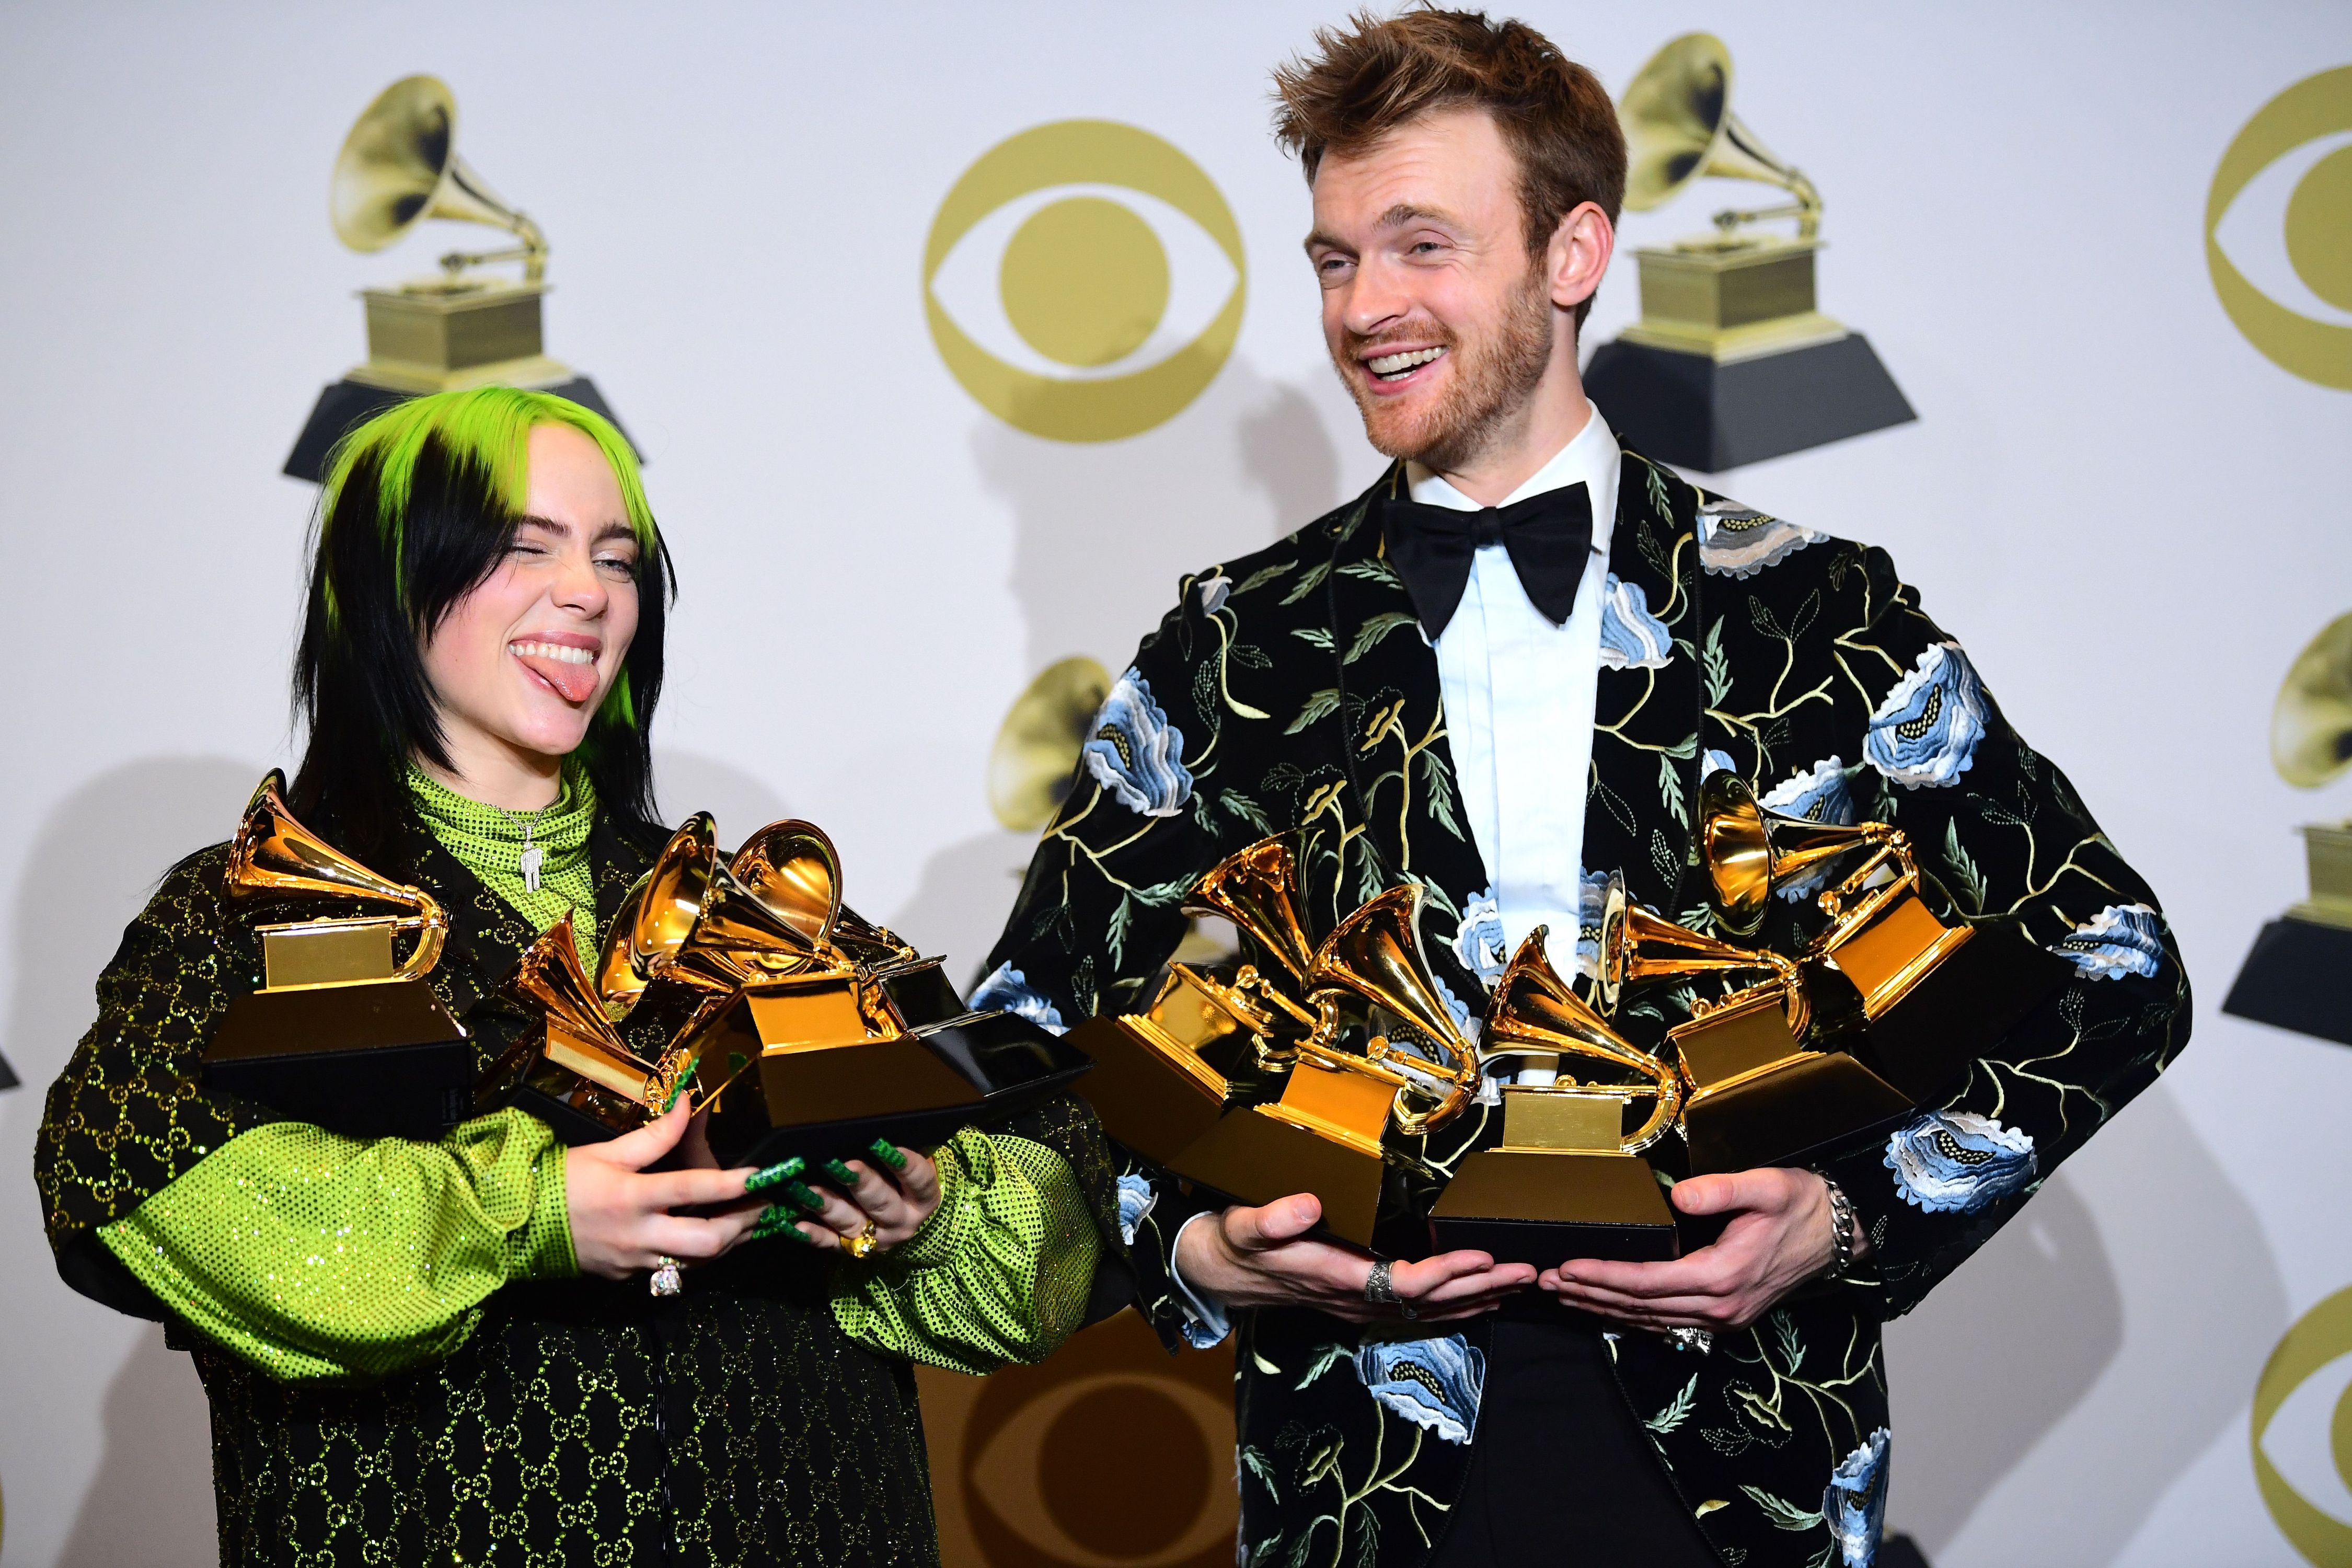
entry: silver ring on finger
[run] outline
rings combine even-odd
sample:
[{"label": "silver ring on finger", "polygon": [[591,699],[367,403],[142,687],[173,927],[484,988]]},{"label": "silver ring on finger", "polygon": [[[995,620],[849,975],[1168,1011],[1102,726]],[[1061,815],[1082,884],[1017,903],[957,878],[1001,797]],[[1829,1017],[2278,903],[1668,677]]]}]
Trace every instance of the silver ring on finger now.
[{"label": "silver ring on finger", "polygon": [[682,1266],[677,1258],[665,1255],[657,1258],[657,1266],[651,1273],[648,1283],[650,1294],[657,1298],[677,1297],[683,1292]]},{"label": "silver ring on finger", "polygon": [[1375,1306],[1396,1308],[1405,1320],[1413,1321],[1417,1315],[1412,1307],[1403,1301],[1393,1287],[1391,1265],[1385,1260],[1373,1263],[1362,1292],[1367,1301]]}]

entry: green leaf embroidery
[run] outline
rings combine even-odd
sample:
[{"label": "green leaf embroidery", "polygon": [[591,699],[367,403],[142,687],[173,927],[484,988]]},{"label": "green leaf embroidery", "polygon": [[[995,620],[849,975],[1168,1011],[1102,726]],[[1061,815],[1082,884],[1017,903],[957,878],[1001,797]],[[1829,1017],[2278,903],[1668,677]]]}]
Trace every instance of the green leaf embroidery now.
[{"label": "green leaf embroidery", "polygon": [[1382,879],[1367,840],[1360,838],[1354,841],[1360,856],[1359,870],[1357,896],[1360,903],[1369,902],[1382,891]]},{"label": "green leaf embroidery", "polygon": [[1402,587],[1402,582],[1391,566],[1383,558],[1375,558],[1351,563],[1339,568],[1339,574],[1343,576],[1381,584]]},{"label": "green leaf embroidery", "polygon": [[1330,562],[1327,559],[1308,568],[1291,591],[1280,602],[1286,605],[1297,604],[1325,581],[1330,571]]},{"label": "green leaf embroidery", "polygon": [[1273,660],[1265,651],[1252,644],[1236,644],[1230,649],[1230,658],[1250,668],[1263,669],[1272,668]]},{"label": "green leaf embroidery", "polygon": [[1647,489],[1652,507],[1661,521],[1672,524],[1673,519],[1669,493],[1663,474],[1653,465],[1646,468]]},{"label": "green leaf embroidery", "polygon": [[1131,906],[1129,899],[1124,893],[1111,914],[1107,930],[1107,947],[1113,964],[1123,963],[1123,947],[1129,925]]},{"label": "green leaf embroidery", "polygon": [[1188,875],[1147,887],[1133,889],[1131,896],[1135,901],[1150,908],[1162,908],[1177,900],[1192,885],[1193,879]]},{"label": "green leaf embroidery", "polygon": [[1792,639],[1792,634],[1782,627],[1774,613],[1760,597],[1751,595],[1747,602],[1751,623],[1759,633],[1785,641]]},{"label": "green leaf embroidery", "polygon": [[1739,1489],[1754,1501],[1776,1528],[1790,1531],[1803,1531],[1821,1526],[1824,1521],[1822,1512],[1804,1510],[1787,1501],[1751,1485],[1742,1484]]},{"label": "green leaf embroidery", "polygon": [[1668,1405],[1644,1422],[1645,1427],[1651,1432],[1661,1435],[1671,1434],[1685,1422],[1695,1406],[1697,1374],[1694,1373],[1687,1384]]},{"label": "green leaf embroidery", "polygon": [[1402,626],[1413,625],[1417,617],[1411,612],[1391,611],[1375,616],[1362,625],[1342,662],[1351,664],[1392,632]]},{"label": "green leaf embroidery", "polygon": [[[1278,1504],[1279,1494],[1273,1468],[1259,1449],[1253,1446],[1244,1446],[1241,1450],[1241,1458],[1244,1468],[1257,1479],[1269,1493],[1269,1497]],[[1260,1547],[1261,1552],[1271,1546],[1271,1542]]]},{"label": "green leaf embroidery", "polygon": [[1293,763],[1277,763],[1268,770],[1262,782],[1262,787],[1271,791],[1286,791],[1295,789],[1305,783],[1306,774]]},{"label": "green leaf embroidery", "polygon": [[1662,831],[1654,827],[1649,847],[1654,865],[1662,881],[1671,885],[1676,879],[1679,869],[1667,840]]},{"label": "green leaf embroidery", "polygon": [[1426,750],[1419,753],[1417,761],[1422,772],[1427,807],[1432,817],[1443,827],[1459,840],[1465,837],[1454,810],[1449,771],[1443,766],[1435,750]]},{"label": "green leaf embroidery", "polygon": [[1672,753],[1660,753],[1659,787],[1664,808],[1670,816],[1679,818],[1685,814],[1685,801],[1676,760]]},{"label": "green leaf embroidery", "polygon": [[1074,999],[1082,1012],[1090,1016],[1099,1011],[1093,956],[1088,955],[1078,962],[1072,973],[1071,989]]},{"label": "green leaf embroidery", "polygon": [[1793,1319],[1784,1310],[1775,1310],[1771,1316],[1780,1352],[1786,1363],[1785,1373],[1792,1376],[1800,1370],[1805,1352]]},{"label": "green leaf embroidery", "polygon": [[1331,634],[1328,628],[1318,626],[1292,628],[1290,634],[1316,647],[1326,650],[1331,650],[1334,645]]},{"label": "green leaf embroidery", "polygon": [[1219,791],[1218,804],[1227,814],[1244,821],[1262,834],[1272,834],[1275,830],[1263,811],[1251,798],[1228,787]]},{"label": "green leaf embroidery", "polygon": [[1300,1390],[1306,1389],[1332,1367],[1347,1358],[1349,1353],[1344,1345],[1329,1344],[1320,1350],[1306,1373],[1295,1386]]},{"label": "green leaf embroidery", "polygon": [[1376,1568],[1379,1559],[1379,1517],[1370,1508],[1360,1508],[1354,1512],[1358,1540],[1355,1560],[1356,1568]]},{"label": "green leaf embroidery", "polygon": [[1233,592],[1237,595],[1246,593],[1275,580],[1293,569],[1296,564],[1295,561],[1264,567],[1253,574],[1240,584]]},{"label": "green leaf embroidery", "polygon": [[1298,715],[1286,730],[1285,734],[1296,734],[1336,711],[1340,704],[1340,692],[1336,689],[1322,689],[1310,693]]},{"label": "green leaf embroidery", "polygon": [[1719,707],[1732,686],[1727,657],[1721,645],[1722,623],[1719,618],[1710,625],[1705,642],[1703,662],[1708,691],[1709,707]]},{"label": "green leaf embroidery", "polygon": [[1948,820],[1944,847],[1944,858],[1953,868],[1961,889],[1969,897],[1973,912],[1983,913],[1988,892],[1986,881],[1975,863],[1959,842],[1957,818]]}]

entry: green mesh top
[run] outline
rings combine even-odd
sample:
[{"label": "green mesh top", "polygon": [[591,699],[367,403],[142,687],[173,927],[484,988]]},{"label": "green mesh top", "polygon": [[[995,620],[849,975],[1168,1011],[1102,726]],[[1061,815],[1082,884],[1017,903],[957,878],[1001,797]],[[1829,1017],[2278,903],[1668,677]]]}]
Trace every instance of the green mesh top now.
[{"label": "green mesh top", "polygon": [[[300,1122],[271,1122],[236,1134],[98,1236],[141,1282],[204,1335],[280,1381],[335,1381],[384,1376],[449,1355],[472,1334],[488,1296],[509,1283],[576,1275],[564,1189],[564,1151],[543,1122],[512,1109],[467,1121],[437,1142],[348,1138]],[[1030,1139],[966,1130],[935,1152],[943,1189],[940,1208],[902,1248],[835,1267],[831,1315],[847,1336],[886,1354],[971,1373],[1045,1357],[1078,1326],[1101,1244],[1079,1185],[1061,1154]],[[413,773],[410,783],[425,826],[468,871],[541,931],[572,912],[586,962],[594,962],[595,897],[586,845],[596,812],[586,775],[568,767],[560,798],[530,824],[530,842],[544,851],[534,890],[517,864],[526,840],[522,823]]]}]

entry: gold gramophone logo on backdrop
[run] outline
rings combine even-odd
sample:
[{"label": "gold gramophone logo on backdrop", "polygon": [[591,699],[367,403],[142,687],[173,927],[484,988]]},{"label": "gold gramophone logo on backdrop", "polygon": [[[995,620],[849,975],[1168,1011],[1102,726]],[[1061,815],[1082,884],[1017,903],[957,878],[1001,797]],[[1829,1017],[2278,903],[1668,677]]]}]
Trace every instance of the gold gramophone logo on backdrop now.
[{"label": "gold gramophone logo on backdrop", "polygon": [[1027,433],[1070,442],[1114,440],[1151,429],[1184,409],[1216,376],[1236,341],[1244,304],[1244,257],[1235,220],[1220,192],[1196,163],[1168,142],[1130,125],[1107,121],[1067,121],[1034,127],[997,144],[963,173],[940,204],[924,255],[925,310],[935,343],[957,381],[990,412]]},{"label": "gold gramophone logo on backdrop", "polygon": [[2352,65],[2321,72],[2289,87],[2257,111],[2231,142],[2213,178],[2205,213],[2205,253],[2217,293],[2230,318],[2250,342],[2282,369],[2322,385],[2352,391]]},{"label": "gold gramophone logo on backdrop", "polygon": [[2352,1288],[2325,1298],[2294,1323],[2278,1343],[2256,1383],[2250,1423],[2252,1455],[2259,1493],[2279,1531],[2303,1556],[2321,1568],[2352,1564]]}]

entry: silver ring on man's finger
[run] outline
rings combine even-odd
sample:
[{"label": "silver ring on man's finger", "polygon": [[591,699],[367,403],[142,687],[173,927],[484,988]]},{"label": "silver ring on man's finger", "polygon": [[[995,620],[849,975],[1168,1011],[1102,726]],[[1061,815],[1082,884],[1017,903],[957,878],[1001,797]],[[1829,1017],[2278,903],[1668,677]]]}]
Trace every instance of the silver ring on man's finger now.
[{"label": "silver ring on man's finger", "polygon": [[1404,1319],[1411,1321],[1416,1318],[1415,1310],[1404,1303],[1393,1287],[1391,1265],[1385,1260],[1373,1263],[1363,1289],[1364,1297],[1368,1302],[1376,1306],[1397,1308]]}]

